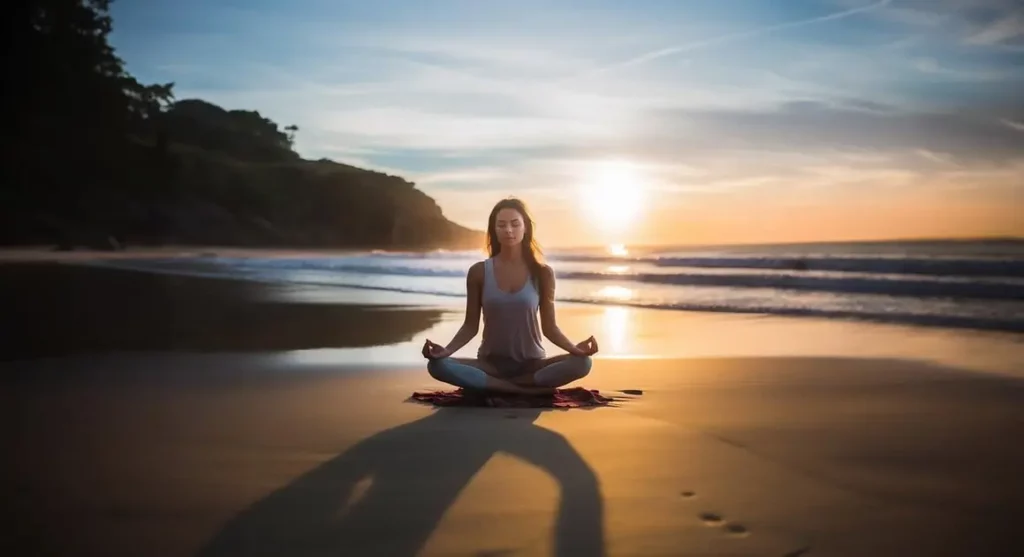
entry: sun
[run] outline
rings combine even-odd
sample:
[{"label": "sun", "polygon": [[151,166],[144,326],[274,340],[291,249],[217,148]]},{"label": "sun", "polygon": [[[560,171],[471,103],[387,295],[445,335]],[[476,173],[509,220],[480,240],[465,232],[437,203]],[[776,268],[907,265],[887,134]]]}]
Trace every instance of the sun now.
[{"label": "sun", "polygon": [[634,165],[624,161],[607,161],[596,165],[581,185],[580,191],[587,215],[597,221],[595,225],[603,229],[620,230],[628,226],[636,220],[643,206],[643,194],[644,186],[641,174]]}]

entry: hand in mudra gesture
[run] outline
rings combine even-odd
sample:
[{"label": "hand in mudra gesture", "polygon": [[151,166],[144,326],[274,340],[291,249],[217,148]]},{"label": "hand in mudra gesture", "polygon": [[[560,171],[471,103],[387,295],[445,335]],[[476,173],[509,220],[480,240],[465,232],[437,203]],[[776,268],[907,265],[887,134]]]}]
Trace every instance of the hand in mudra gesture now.
[{"label": "hand in mudra gesture", "polygon": [[451,355],[449,351],[444,347],[427,339],[424,344],[422,349],[422,353],[425,358],[430,360],[441,359]]},{"label": "hand in mudra gesture", "polygon": [[573,352],[573,355],[580,356],[590,356],[598,352],[598,344],[593,335],[588,338],[575,345],[576,351]]}]

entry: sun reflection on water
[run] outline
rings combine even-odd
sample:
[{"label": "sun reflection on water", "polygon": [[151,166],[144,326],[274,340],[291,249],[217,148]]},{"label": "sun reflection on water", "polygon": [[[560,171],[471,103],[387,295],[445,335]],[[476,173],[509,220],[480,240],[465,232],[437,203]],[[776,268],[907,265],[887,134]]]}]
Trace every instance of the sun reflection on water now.
[{"label": "sun reflection on water", "polygon": [[611,285],[613,286],[606,286],[597,291],[596,296],[600,299],[604,300],[624,302],[630,300],[633,296],[633,290],[625,287]]},{"label": "sun reflection on water", "polygon": [[631,309],[624,307],[610,306],[605,308],[602,318],[602,326],[603,330],[601,352],[612,357],[628,355],[630,347],[631,329]]}]

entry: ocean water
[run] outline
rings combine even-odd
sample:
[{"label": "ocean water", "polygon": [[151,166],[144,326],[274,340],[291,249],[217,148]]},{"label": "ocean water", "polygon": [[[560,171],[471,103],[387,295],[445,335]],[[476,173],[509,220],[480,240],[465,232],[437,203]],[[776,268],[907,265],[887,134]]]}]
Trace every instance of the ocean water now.
[{"label": "ocean water", "polygon": [[[693,248],[626,248],[625,253],[595,248],[545,251],[545,259],[556,270],[558,301],[646,307],[661,309],[827,317],[937,326],[1024,332],[1024,240],[804,244]],[[465,275],[470,265],[484,257],[482,251],[406,253],[376,251],[361,253],[248,254],[244,256],[225,256],[209,253],[185,258],[118,260],[106,264],[161,271],[184,272],[277,283],[348,287],[458,297],[465,297]]]}]

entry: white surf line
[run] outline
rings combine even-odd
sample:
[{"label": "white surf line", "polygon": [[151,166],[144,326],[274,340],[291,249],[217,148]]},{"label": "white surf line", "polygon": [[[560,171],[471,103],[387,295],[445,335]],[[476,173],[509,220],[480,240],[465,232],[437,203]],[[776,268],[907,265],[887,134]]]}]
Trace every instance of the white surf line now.
[{"label": "white surf line", "polygon": [[574,77],[587,77],[673,55],[770,33],[775,31],[841,19],[854,15],[875,10],[891,4],[892,0],[880,0],[872,4],[845,10],[812,18],[757,28],[746,31],[732,33],[681,45],[673,46],[649,52],[619,63],[613,64],[583,73]]}]

